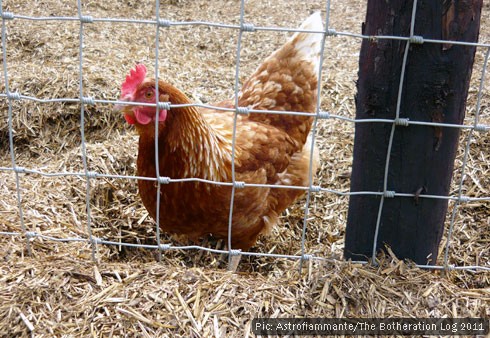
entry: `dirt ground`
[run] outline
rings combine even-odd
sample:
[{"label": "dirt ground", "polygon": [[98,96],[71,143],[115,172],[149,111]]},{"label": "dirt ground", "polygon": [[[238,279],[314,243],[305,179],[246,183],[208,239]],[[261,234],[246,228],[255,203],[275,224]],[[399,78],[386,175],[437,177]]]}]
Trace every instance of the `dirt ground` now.
[{"label": "dirt ground", "polygon": [[[307,253],[327,259],[321,262],[307,262],[300,274],[296,260],[263,257],[243,258],[237,274],[226,272],[226,257],[196,250],[167,250],[159,263],[154,250],[108,245],[97,245],[97,265],[92,260],[92,247],[85,241],[60,242],[39,237],[30,240],[32,255],[27,254],[25,237],[0,234],[0,337],[29,336],[42,337],[95,336],[241,337],[250,335],[251,320],[256,317],[490,317],[490,272],[481,271],[432,271],[420,269],[390,256],[381,257],[377,267],[341,261],[349,198],[325,192],[312,194],[305,247]],[[41,99],[79,98],[79,21],[36,21],[17,18],[6,22],[6,54],[9,90]],[[211,103],[234,96],[237,30],[199,25],[160,29],[159,74],[198,102]],[[78,102],[39,102],[20,100],[12,104],[13,150],[15,165],[48,173],[79,173],[84,171],[80,127],[80,106]],[[143,62],[151,68],[155,55],[155,25],[114,22],[95,22],[84,25],[83,64],[83,95],[99,99],[116,100],[125,75],[136,62]],[[56,239],[87,238],[87,179],[76,175],[19,174],[23,219],[26,229]],[[117,242],[155,245],[155,226],[141,203],[135,180],[112,178],[91,179],[88,194],[92,235]],[[84,131],[88,170],[115,175],[134,175],[137,151],[137,133],[107,104],[85,105]],[[327,38],[322,83],[321,109],[336,115],[354,118],[357,71],[361,39],[341,36]],[[467,203],[458,208],[449,256],[449,264],[490,266],[490,200]],[[348,193],[354,135],[354,124],[330,118],[319,122],[317,143],[321,154],[321,166],[316,178],[318,186]],[[244,20],[259,26],[297,27],[312,11],[320,10],[324,19],[327,7],[324,0],[301,2],[285,0],[269,1],[247,0]],[[239,24],[239,0],[163,0],[160,9],[160,17],[175,21],[199,21]],[[261,238],[253,250],[257,252],[300,255],[305,200],[290,208],[270,237]],[[490,144],[488,133],[474,133],[463,188],[465,196],[490,197]],[[280,46],[289,33],[260,31],[245,33],[241,52],[240,82],[246,79],[266,56]],[[154,19],[155,3],[129,0],[122,2],[82,1],[82,13],[97,18]],[[17,198],[16,176],[11,170],[0,170],[0,232],[23,233]],[[31,2],[3,1],[3,11],[34,17],[77,17],[76,2],[45,0],[33,6]],[[331,1],[330,26],[339,32],[360,33],[365,14],[364,1]],[[12,167],[7,99],[0,96],[0,169]],[[473,124],[485,49],[478,48],[468,100],[465,124]],[[480,43],[490,43],[490,3],[483,4]],[[467,132],[462,132],[451,193],[455,194],[461,175],[461,166]],[[483,92],[479,123],[490,125],[490,96],[487,88]],[[162,234],[161,242],[186,246],[186,239]],[[203,245],[222,248],[222,243],[205,241]],[[1,94],[6,92],[4,75],[0,81]]]}]

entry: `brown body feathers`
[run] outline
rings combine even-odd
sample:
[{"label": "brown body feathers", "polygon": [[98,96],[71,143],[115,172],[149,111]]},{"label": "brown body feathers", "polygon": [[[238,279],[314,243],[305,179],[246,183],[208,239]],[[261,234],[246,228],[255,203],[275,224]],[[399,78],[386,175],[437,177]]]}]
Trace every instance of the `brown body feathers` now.
[{"label": "brown body feathers", "polygon": [[[308,186],[310,155],[311,146],[307,140],[313,120],[311,116],[252,113],[248,115],[238,115],[236,134],[235,179],[246,183],[280,185]],[[232,135],[234,114],[195,107],[181,108],[173,108],[160,114],[158,145],[160,176],[174,178],[200,178],[220,182],[232,182]],[[244,84],[238,98],[239,106],[262,110],[304,112],[315,113],[317,93],[321,34],[305,33],[296,33],[287,43],[268,58]],[[218,238],[227,238],[232,187],[199,182],[174,182],[161,185],[160,206],[160,225],[163,231],[186,235],[194,241],[210,234]],[[245,250],[253,246],[259,234],[268,232],[277,221],[280,214],[303,194],[305,190],[273,188],[244,187],[235,189],[232,222],[232,247]],[[140,135],[138,160],[137,165],[138,175],[156,178],[154,123],[147,123],[148,117],[142,118],[142,112],[135,112],[135,106],[118,107],[126,113],[128,122],[135,124]],[[138,184],[141,197],[151,216],[156,217],[157,185],[155,181],[140,180]],[[192,103],[184,94],[166,82],[159,81],[159,101],[168,101],[173,104]],[[305,21],[301,28],[318,31],[323,30],[320,14],[316,13]],[[146,88],[155,88],[155,79],[146,79],[135,85],[126,83],[126,88],[136,88],[133,92],[144,93],[149,98]],[[126,100],[145,101],[133,93],[124,93]],[[226,107],[234,107],[234,101],[229,100],[216,104]],[[315,173],[317,160],[315,157],[311,170]]]}]

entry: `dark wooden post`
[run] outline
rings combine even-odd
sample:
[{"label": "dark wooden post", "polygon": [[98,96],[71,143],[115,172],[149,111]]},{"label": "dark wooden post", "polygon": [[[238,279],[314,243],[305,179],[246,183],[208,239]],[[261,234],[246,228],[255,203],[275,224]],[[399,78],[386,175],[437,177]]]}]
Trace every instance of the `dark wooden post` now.
[{"label": "dark wooden post", "polygon": [[[401,102],[400,117],[416,121],[427,121],[457,124],[463,123],[467,96],[476,47],[426,42],[422,44],[410,44]],[[389,165],[387,190],[398,192],[448,196],[460,131],[456,128],[408,125],[396,126]],[[443,231],[448,202],[440,199],[398,197],[392,198],[386,197],[382,211],[377,247],[382,250],[387,244],[399,258],[408,258],[420,264],[435,263]],[[363,40],[360,55],[356,102],[356,119],[394,119],[403,57],[407,41],[387,39]],[[474,42],[478,40],[482,0],[418,0],[414,35],[421,36],[425,39],[452,40]],[[382,191],[388,145],[392,123],[357,123],[355,133],[354,156],[351,181],[351,191]],[[349,259],[364,260],[371,257],[376,223],[381,197],[369,195],[350,197],[344,256]],[[380,1],[368,0],[366,21],[363,25],[363,35],[409,36],[413,1],[401,0]]]}]

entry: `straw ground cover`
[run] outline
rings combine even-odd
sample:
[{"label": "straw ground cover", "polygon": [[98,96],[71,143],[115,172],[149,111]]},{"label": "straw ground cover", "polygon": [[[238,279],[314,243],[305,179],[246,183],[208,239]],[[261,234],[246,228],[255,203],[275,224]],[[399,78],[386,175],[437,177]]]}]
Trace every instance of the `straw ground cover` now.
[{"label": "straw ground cover", "polygon": [[[269,258],[243,258],[237,274],[226,273],[226,257],[194,251],[165,251],[161,262],[157,262],[155,252],[143,249],[98,245],[97,250],[98,265],[92,263],[90,245],[84,242],[59,243],[39,238],[31,240],[32,256],[27,255],[23,236],[0,236],[0,336],[62,336],[124,336],[136,333],[140,336],[247,336],[251,319],[258,316],[358,317],[415,316],[423,317],[490,316],[489,273],[455,272],[441,273],[418,269],[391,256],[381,257],[379,267],[362,266],[340,261],[309,262],[299,274],[297,261]],[[41,98],[79,98],[78,41],[79,22],[38,22],[16,19],[7,22],[7,60],[10,90]],[[160,74],[197,101],[212,102],[233,96],[237,30],[197,26],[162,29],[160,44]],[[72,103],[37,103],[25,100],[13,102],[13,130],[16,165],[48,172],[83,172],[80,129],[80,105]],[[154,56],[155,29],[152,25],[94,23],[85,25],[83,72],[84,95],[105,99],[117,99],[121,81],[134,62],[145,62],[151,70]],[[86,179],[78,176],[47,177],[31,174],[20,174],[20,182],[25,225],[28,230],[57,238],[87,238]],[[137,194],[136,181],[124,179],[99,178],[90,180],[91,230],[96,237],[130,243],[155,244],[155,229]],[[107,174],[134,175],[137,141],[135,133],[109,105],[85,106],[85,135],[89,170]],[[322,109],[347,117],[355,117],[354,99],[360,39],[332,37],[327,40],[322,86]],[[326,193],[317,193],[312,196],[306,239],[306,252],[320,257],[342,259],[348,198]],[[451,239],[450,264],[490,266],[490,202],[483,201],[464,204],[458,208],[454,233]],[[322,159],[316,182],[324,187],[348,192],[353,143],[354,125],[336,120],[320,121],[318,140]],[[321,10],[325,18],[324,1],[308,1],[307,5],[285,0],[270,2],[253,0],[246,3],[246,21],[262,26],[296,27],[312,10]],[[173,20],[201,20],[238,24],[239,1],[170,0],[162,2],[161,16]],[[474,133],[463,190],[465,196],[484,197],[490,195],[490,145],[488,133]],[[288,210],[271,237],[261,238],[253,251],[299,255],[304,206],[303,201]],[[244,34],[240,76],[242,82],[267,55],[280,45],[288,33],[260,32]],[[0,171],[0,231],[21,232],[14,173]],[[119,4],[84,1],[83,13],[95,17],[152,18],[155,13],[154,4],[130,1]],[[364,2],[350,1],[332,1],[331,26],[338,31],[359,32],[364,16]],[[76,16],[76,3],[47,0],[37,6],[11,1],[3,2],[4,9],[19,14],[38,16]],[[0,167],[11,167],[6,98],[0,101]],[[469,96],[466,123],[471,124],[474,117],[484,51],[478,49]],[[462,132],[452,192],[456,193],[461,174],[463,143],[469,132]],[[490,43],[489,4],[484,5],[480,41]],[[490,125],[488,89],[483,92],[480,123]],[[189,243],[183,238],[162,234],[162,242],[180,245]],[[221,242],[205,241],[203,245],[222,248]],[[3,76],[0,90],[6,92]]]}]

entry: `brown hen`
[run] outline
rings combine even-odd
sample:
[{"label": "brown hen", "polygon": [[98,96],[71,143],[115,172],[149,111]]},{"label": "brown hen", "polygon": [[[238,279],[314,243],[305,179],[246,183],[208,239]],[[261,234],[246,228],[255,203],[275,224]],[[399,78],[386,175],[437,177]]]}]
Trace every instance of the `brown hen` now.
[{"label": "brown hen", "polygon": [[[158,123],[158,150],[159,176],[173,179],[196,178],[219,182],[232,182],[232,147],[233,113],[195,107],[173,107],[169,110],[161,109],[157,115],[154,106],[118,105],[115,109],[123,112],[128,123],[134,124],[140,136],[137,170],[139,176],[156,178],[155,143],[155,123]],[[301,115],[250,113],[250,115],[237,114],[235,161],[235,180],[247,183],[278,185],[309,186],[310,145],[308,137],[314,117]],[[293,35],[282,47],[267,58],[264,62],[244,84],[238,98],[239,107],[261,110],[288,111],[314,113],[316,109],[318,77],[322,34],[300,32]],[[162,230],[170,233],[185,234],[193,241],[211,234],[217,238],[227,238],[232,187],[194,181],[190,182],[173,182],[161,185],[159,221]],[[246,250],[254,245],[259,234],[269,232],[282,212],[304,194],[304,190],[294,189],[253,187],[235,188],[232,219],[232,248]],[[146,67],[140,64],[130,72],[122,86],[121,100],[126,101],[150,103],[161,102],[168,102],[173,105],[192,103],[186,95],[169,83],[159,80],[157,93],[154,79],[146,78]],[[139,180],[138,185],[141,198],[150,215],[155,219],[157,207],[157,182],[149,180]],[[319,31],[323,30],[320,13],[315,13],[304,22],[300,29]],[[234,108],[234,99],[215,104],[222,107]],[[317,153],[315,149],[312,172],[317,168]]]}]

